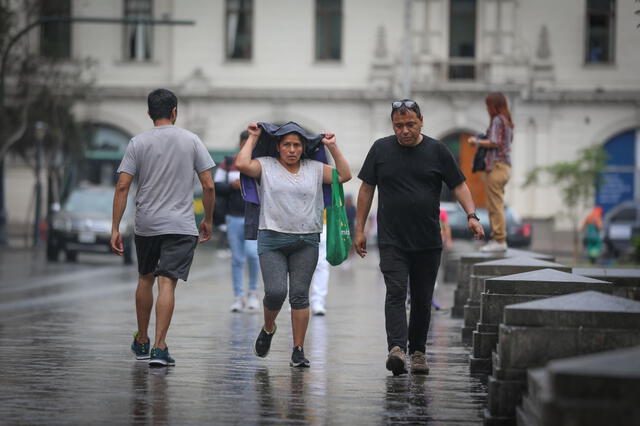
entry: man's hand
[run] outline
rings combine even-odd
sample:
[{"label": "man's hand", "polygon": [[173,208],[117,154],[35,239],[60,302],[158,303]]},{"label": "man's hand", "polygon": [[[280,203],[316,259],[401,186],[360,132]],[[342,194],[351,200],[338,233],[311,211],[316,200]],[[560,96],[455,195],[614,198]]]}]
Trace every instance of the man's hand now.
[{"label": "man's hand", "polygon": [[366,244],[366,238],[363,232],[359,231],[356,231],[353,243],[355,249],[357,253],[361,258],[365,257],[367,253]]},{"label": "man's hand", "polygon": [[331,148],[336,145],[337,140],[336,139],[335,133],[325,132],[324,137],[321,142],[328,148]]},{"label": "man's hand", "polygon": [[262,129],[257,123],[253,122],[249,124],[247,128],[249,134],[256,137],[257,138],[261,135]]},{"label": "man's hand", "polygon": [[124,251],[122,240],[121,236],[118,230],[112,230],[110,245],[113,253],[119,256],[122,256]]},{"label": "man's hand", "polygon": [[470,136],[469,138],[468,136],[467,143],[470,144],[472,146],[474,146],[478,144],[478,141],[476,137],[474,136]]},{"label": "man's hand", "polygon": [[484,239],[485,235],[483,227],[479,221],[473,218],[472,218],[468,220],[468,228],[473,234],[475,239],[478,240]]},{"label": "man's hand", "polygon": [[212,233],[212,224],[203,219],[200,223],[199,228],[199,238],[198,243],[202,243],[207,241],[210,240]]},{"label": "man's hand", "polygon": [[235,190],[240,190],[241,186],[240,179],[236,179],[230,183],[231,188]]}]

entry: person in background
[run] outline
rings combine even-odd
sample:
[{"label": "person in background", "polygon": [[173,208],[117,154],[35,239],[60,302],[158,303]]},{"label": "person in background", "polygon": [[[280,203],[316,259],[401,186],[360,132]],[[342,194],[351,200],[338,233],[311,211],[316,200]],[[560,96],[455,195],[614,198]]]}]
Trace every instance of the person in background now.
[{"label": "person in background", "polygon": [[[350,193],[345,198],[345,208],[351,237],[353,238],[355,234],[356,207],[353,202],[353,197]],[[349,251],[349,257],[352,255],[355,250],[354,246],[352,245]],[[348,257],[346,261],[345,261],[347,267],[349,267],[350,263],[346,263],[351,261]]]},{"label": "person in background", "polygon": [[602,215],[603,208],[596,205],[582,223],[582,230],[584,234],[583,241],[584,249],[591,263],[595,264],[602,251],[602,240],[601,233],[603,228]]},{"label": "person in background", "polygon": [[326,259],[326,211],[324,215],[322,234],[321,232],[320,237],[318,261],[312,278],[310,292],[310,299],[311,313],[315,316],[322,316],[326,315],[326,297],[328,292],[328,288],[330,271],[330,267],[329,263]]},{"label": "person in background", "polygon": [[487,208],[489,213],[492,240],[479,250],[486,252],[498,252],[507,250],[507,241],[506,224],[504,208],[504,189],[509,179],[511,171],[511,148],[514,126],[505,96],[497,91],[486,96],[485,101],[487,111],[490,117],[490,123],[485,138],[474,136],[468,138],[468,143],[474,146],[488,148],[485,158],[485,170],[483,175],[487,196]]},{"label": "person in background", "polygon": [[[260,309],[260,301],[257,293],[259,265],[257,250],[257,240],[245,240],[244,227],[244,217],[245,203],[242,197],[240,186],[240,172],[236,164],[237,155],[231,158],[227,157],[223,163],[217,168],[214,179],[217,196],[226,198],[226,212],[225,219],[227,239],[231,250],[231,267],[233,288],[235,300],[230,308],[231,312],[240,312],[245,308],[254,311]],[[248,296],[245,304],[243,283],[244,279],[244,264],[248,264],[249,279],[248,284]],[[246,130],[241,132],[239,146],[243,147],[249,135]]]}]

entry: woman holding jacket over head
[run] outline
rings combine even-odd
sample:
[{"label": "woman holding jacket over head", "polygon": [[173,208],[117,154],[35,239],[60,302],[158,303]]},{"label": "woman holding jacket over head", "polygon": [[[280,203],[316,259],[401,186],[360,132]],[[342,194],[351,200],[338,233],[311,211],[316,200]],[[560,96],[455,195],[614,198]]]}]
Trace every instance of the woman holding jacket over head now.
[{"label": "woman holding jacket over head", "polygon": [[490,123],[485,138],[479,137],[469,137],[468,143],[475,146],[483,147],[488,149],[485,158],[485,170],[483,178],[486,187],[487,199],[487,206],[489,214],[492,236],[492,240],[480,249],[484,252],[490,252],[503,251],[507,249],[507,241],[506,224],[504,208],[504,189],[509,179],[511,170],[511,147],[514,126],[505,96],[501,93],[497,92],[488,94],[485,99],[487,111],[490,117]]},{"label": "woman holding jacket over head", "polygon": [[[333,167],[317,161],[303,158],[306,140],[300,133],[292,132],[280,136],[276,146],[277,158],[266,156],[252,159],[252,153],[263,130],[257,123],[250,123],[248,127],[249,137],[237,157],[237,168],[246,175],[260,180],[258,191],[260,199],[260,212],[258,232],[258,250],[265,291],[264,304],[264,324],[255,343],[254,352],[258,357],[267,357],[272,339],[277,329],[275,321],[289,291],[293,340],[293,349],[290,365],[296,367],[309,367],[309,360],[305,358],[303,347],[309,319],[309,287],[318,259],[319,235],[322,231],[324,206],[322,184],[332,183]],[[351,179],[351,172],[347,162],[337,145],[335,134],[325,132],[322,141],[334,159],[341,183]]]}]

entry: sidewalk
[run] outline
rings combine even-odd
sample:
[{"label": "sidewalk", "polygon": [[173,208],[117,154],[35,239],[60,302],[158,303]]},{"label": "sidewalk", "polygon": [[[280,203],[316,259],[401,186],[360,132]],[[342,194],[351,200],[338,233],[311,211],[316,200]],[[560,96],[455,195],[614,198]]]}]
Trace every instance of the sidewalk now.
[{"label": "sidewalk", "polygon": [[[145,362],[136,362],[128,347],[136,324],[133,302],[136,270],[109,259],[88,257],[89,267],[62,264],[38,267],[37,277],[25,270],[8,274],[19,255],[0,254],[0,349],[2,386],[0,390],[0,419],[8,424],[130,424],[137,423],[170,424],[388,424],[392,423],[479,424],[487,387],[468,373],[468,349],[460,342],[460,320],[451,319],[446,308],[452,305],[453,284],[440,284],[435,297],[446,310],[434,311],[427,352],[432,371],[428,377],[393,376],[385,369],[386,341],[384,330],[384,286],[377,267],[378,253],[373,249],[365,260],[353,259],[350,269],[332,268],[326,317],[311,317],[305,349],[312,367],[302,371],[288,366],[292,346],[289,315],[286,308],[281,312],[271,351],[267,359],[256,358],[251,349],[262,322],[260,313],[231,314],[228,309],[233,300],[228,260],[219,259],[211,248],[198,249],[189,284],[179,283],[174,317],[167,341],[177,365],[168,369],[149,369]],[[73,270],[61,278],[60,272],[66,268]]]}]

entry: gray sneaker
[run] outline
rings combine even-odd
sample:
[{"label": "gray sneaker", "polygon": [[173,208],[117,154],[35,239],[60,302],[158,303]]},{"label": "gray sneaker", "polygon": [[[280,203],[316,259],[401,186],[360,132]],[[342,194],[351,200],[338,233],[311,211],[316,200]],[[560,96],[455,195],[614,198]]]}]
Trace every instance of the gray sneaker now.
[{"label": "gray sneaker", "polygon": [[424,353],[419,351],[415,351],[414,353],[410,355],[411,363],[411,374],[429,374],[429,367]]},{"label": "gray sneaker", "polygon": [[406,356],[403,350],[399,347],[395,345],[390,351],[387,358],[386,365],[387,370],[392,371],[394,376],[407,373],[406,368]]}]

